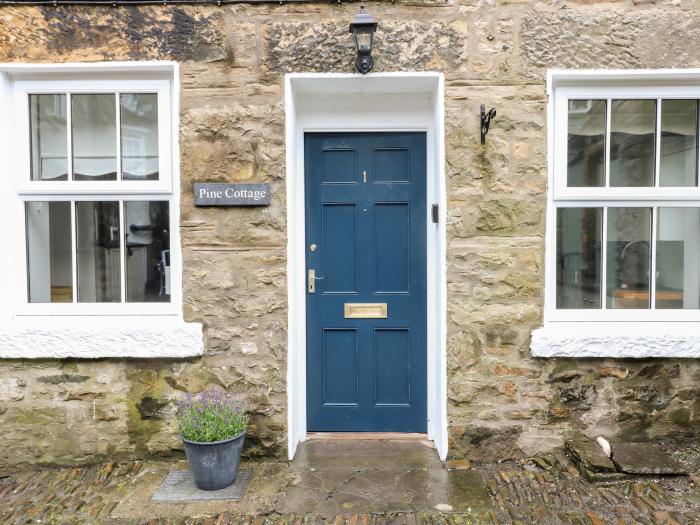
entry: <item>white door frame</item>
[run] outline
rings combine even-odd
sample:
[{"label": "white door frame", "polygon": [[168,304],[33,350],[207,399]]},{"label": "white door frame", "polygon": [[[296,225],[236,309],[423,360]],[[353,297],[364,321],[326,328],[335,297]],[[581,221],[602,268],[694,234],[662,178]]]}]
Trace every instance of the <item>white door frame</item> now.
[{"label": "white door frame", "polygon": [[[448,444],[447,434],[446,349],[446,190],[444,167],[444,79],[441,73],[420,72],[414,73],[338,74],[285,74],[286,176],[288,244],[287,249],[288,323],[287,395],[288,399],[288,457],[292,459],[300,442],[306,440],[306,326],[304,132],[368,131],[425,131],[427,140],[427,338],[428,438],[433,440],[442,460],[446,459]],[[439,224],[432,223],[431,210],[433,203],[439,206]]]}]

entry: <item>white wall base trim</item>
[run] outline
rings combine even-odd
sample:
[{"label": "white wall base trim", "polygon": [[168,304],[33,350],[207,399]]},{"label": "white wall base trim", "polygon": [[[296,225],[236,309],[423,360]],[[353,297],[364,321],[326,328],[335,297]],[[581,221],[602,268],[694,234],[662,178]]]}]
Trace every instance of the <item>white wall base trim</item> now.
[{"label": "white wall base trim", "polygon": [[560,357],[583,358],[591,357],[624,358],[648,358],[652,357],[675,358],[700,358],[700,326],[683,323],[599,323],[592,322],[570,323],[551,323],[533,331],[530,348],[534,357]]},{"label": "white wall base trim", "polygon": [[202,325],[198,323],[189,323],[179,320],[171,320],[154,322],[124,318],[117,324],[105,325],[98,322],[87,320],[79,326],[74,323],[63,327],[58,326],[42,327],[44,320],[34,318],[31,327],[25,323],[19,323],[15,326],[10,325],[0,328],[0,358],[8,359],[71,358],[96,359],[101,358],[182,358],[202,355],[203,349]]}]

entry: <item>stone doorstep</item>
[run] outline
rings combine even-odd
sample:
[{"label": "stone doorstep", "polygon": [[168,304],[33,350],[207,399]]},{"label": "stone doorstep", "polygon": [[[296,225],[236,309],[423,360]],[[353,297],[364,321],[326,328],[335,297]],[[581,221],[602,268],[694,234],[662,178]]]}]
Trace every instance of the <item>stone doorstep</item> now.
[{"label": "stone doorstep", "polygon": [[607,457],[597,443],[589,441],[577,440],[570,440],[565,443],[565,449],[588,481],[614,481],[629,478],[640,475],[687,475],[686,470],[681,466],[666,452],[656,445],[649,443],[620,443],[613,446],[612,459]]}]

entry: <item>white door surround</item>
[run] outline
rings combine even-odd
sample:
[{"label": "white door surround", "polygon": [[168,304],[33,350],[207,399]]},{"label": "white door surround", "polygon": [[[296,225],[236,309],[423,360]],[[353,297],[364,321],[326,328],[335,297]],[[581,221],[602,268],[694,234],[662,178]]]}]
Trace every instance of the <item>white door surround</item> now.
[{"label": "white door surround", "polygon": [[[286,174],[288,244],[287,248],[288,334],[287,392],[288,400],[288,457],[292,459],[299,443],[307,438],[306,419],[306,327],[304,137],[304,132],[363,131],[424,131],[427,135],[427,259],[428,319],[427,332],[428,438],[433,440],[442,461],[447,456],[446,337],[446,188],[444,169],[444,79],[441,73],[415,73],[335,74],[289,74],[285,76]],[[439,224],[432,223],[431,210],[433,203],[439,206]]]}]

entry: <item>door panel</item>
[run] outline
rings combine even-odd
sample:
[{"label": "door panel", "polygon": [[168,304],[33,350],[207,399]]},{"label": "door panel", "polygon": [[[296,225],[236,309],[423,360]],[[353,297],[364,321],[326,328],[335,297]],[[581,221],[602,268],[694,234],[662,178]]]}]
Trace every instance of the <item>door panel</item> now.
[{"label": "door panel", "polygon": [[403,182],[408,183],[410,175],[410,156],[408,148],[376,148],[373,152],[374,173],[373,180],[376,182]]},{"label": "door panel", "polygon": [[375,397],[374,401],[376,405],[399,405],[410,406],[410,401],[410,344],[409,329],[376,329],[374,333],[374,341]]},{"label": "door panel", "polygon": [[357,292],[357,269],[356,230],[357,215],[355,203],[322,203],[322,222],[321,227],[323,232],[321,245],[322,262],[321,271],[324,277],[324,293],[345,292]]},{"label": "door panel", "polygon": [[322,153],[323,159],[323,169],[322,182],[328,184],[355,183],[357,174],[356,164],[357,166],[357,150],[348,148],[339,148],[335,149],[331,148],[325,148]]},{"label": "door panel", "polygon": [[[426,326],[426,141],[424,133],[311,133],[305,135],[306,192],[306,270],[316,270],[315,293],[307,292],[307,428],[311,431],[374,431],[425,432],[427,427]],[[344,306],[349,303],[386,305],[386,317],[346,318]]]},{"label": "door panel", "polygon": [[373,290],[378,293],[408,293],[410,285],[410,212],[409,203],[379,203],[374,205],[374,285]]},{"label": "door panel", "polygon": [[351,329],[323,329],[323,405],[349,405],[358,406],[358,351],[357,330]]}]

